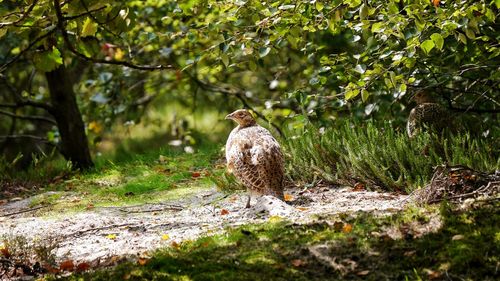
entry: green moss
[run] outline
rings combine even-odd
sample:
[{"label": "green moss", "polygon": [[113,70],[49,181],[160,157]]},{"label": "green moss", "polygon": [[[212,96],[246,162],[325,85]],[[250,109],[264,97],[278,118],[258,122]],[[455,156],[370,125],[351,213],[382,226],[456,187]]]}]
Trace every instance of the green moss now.
[{"label": "green moss", "polygon": [[[411,209],[403,213],[385,217],[378,217],[364,213],[346,216],[335,216],[316,223],[301,225],[283,221],[258,225],[249,225],[229,230],[224,234],[202,238],[158,251],[144,266],[127,262],[110,269],[76,275],[66,278],[73,280],[120,280],[124,278],[131,280],[402,280],[429,279],[433,273],[440,278],[483,280],[494,280],[499,261],[500,245],[495,239],[500,231],[500,209],[498,204],[465,212],[451,210],[449,206],[443,205],[441,212],[443,226],[435,232],[419,236],[408,229],[402,239],[392,239],[385,232],[388,227],[395,227],[404,232],[411,222],[419,221],[426,222],[420,218],[440,212],[436,208],[418,211]],[[311,245],[328,245],[329,249],[325,254],[344,266],[343,272],[329,266],[322,265],[308,250]],[[464,222],[463,217],[476,223],[472,224]],[[345,225],[353,226],[351,231],[346,230]],[[456,235],[462,235],[459,240]],[[354,264],[354,269],[348,266]]]}]

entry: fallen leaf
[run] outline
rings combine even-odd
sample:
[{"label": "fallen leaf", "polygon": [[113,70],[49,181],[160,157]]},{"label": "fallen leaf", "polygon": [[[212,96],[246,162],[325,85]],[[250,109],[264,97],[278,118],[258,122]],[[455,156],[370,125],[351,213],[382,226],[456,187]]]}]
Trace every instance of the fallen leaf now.
[{"label": "fallen leaf", "polygon": [[201,173],[199,172],[192,172],[191,177],[193,178],[197,178],[201,176]]},{"label": "fallen leaf", "polygon": [[353,188],[354,191],[364,191],[366,189],[364,184],[359,182],[355,184]]},{"label": "fallen leaf", "polygon": [[167,234],[163,234],[161,238],[162,240],[166,240],[170,239],[170,236]]},{"label": "fallen leaf", "polygon": [[146,264],[148,261],[148,259],[144,258],[139,258],[137,262],[138,264],[142,266]]},{"label": "fallen leaf", "polygon": [[429,269],[424,269],[423,271],[425,272],[430,280],[437,279],[441,277],[442,275],[442,273],[441,272]]},{"label": "fallen leaf", "polygon": [[56,274],[60,272],[61,271],[57,268],[55,268],[48,264],[44,264],[43,267],[48,273]]},{"label": "fallen leaf", "polygon": [[362,270],[364,271],[357,272],[356,275],[361,276],[365,276],[369,274],[371,272],[368,270]]},{"label": "fallen leaf", "polygon": [[226,215],[229,214],[229,211],[225,209],[222,209],[220,214],[222,215]]},{"label": "fallen leaf", "polygon": [[110,234],[105,237],[112,240],[114,240],[118,237],[117,236],[116,234]]},{"label": "fallen leaf", "polygon": [[84,262],[80,263],[79,263],[76,268],[77,271],[86,271],[90,269],[90,265],[88,263]]},{"label": "fallen leaf", "polygon": [[351,232],[353,227],[352,226],[351,224],[346,223],[342,228],[342,232],[346,233],[350,233]]},{"label": "fallen leaf", "polygon": [[304,265],[305,262],[303,260],[299,259],[295,259],[291,261],[292,265],[296,267],[300,267],[300,266]]},{"label": "fallen leaf", "polygon": [[9,251],[6,247],[2,246],[1,248],[0,246],[0,251],[5,258],[9,258],[11,255]]},{"label": "fallen leaf", "polygon": [[297,207],[297,209],[301,211],[305,211],[309,209],[305,207]]},{"label": "fallen leaf", "polygon": [[171,244],[171,246],[177,249],[180,247],[180,244],[175,241],[174,240]]},{"label": "fallen leaf", "polygon": [[288,202],[291,201],[295,200],[294,199],[293,196],[289,194],[285,194],[284,196],[284,200]]},{"label": "fallen leaf", "polygon": [[90,210],[94,208],[94,205],[90,203],[86,206],[86,210]]},{"label": "fallen leaf", "polygon": [[464,239],[464,235],[458,234],[459,235],[455,235],[452,237],[452,241],[455,241]]},{"label": "fallen leaf", "polygon": [[118,262],[121,258],[119,256],[115,255],[113,255],[110,259],[109,261],[112,263],[114,263]]},{"label": "fallen leaf", "polygon": [[75,266],[73,261],[71,260],[67,260],[62,262],[61,262],[59,267],[61,271],[73,271],[73,270]]},{"label": "fallen leaf", "polygon": [[336,221],[338,222],[334,222],[333,226],[335,231],[341,231],[343,229],[344,223],[342,222]]},{"label": "fallen leaf", "polygon": [[269,218],[269,222],[272,222],[273,223],[282,221],[283,218],[279,216],[273,215],[275,216],[270,216]]}]

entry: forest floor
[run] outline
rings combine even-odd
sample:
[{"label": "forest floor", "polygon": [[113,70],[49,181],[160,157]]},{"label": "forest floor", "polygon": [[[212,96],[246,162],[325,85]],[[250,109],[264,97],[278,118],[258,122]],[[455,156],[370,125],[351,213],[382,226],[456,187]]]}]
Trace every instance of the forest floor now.
[{"label": "forest floor", "polygon": [[[355,188],[320,184],[296,186],[285,191],[286,202],[267,196],[253,196],[252,208],[245,208],[247,193],[242,191],[222,191],[214,186],[213,178],[223,173],[224,165],[220,163],[218,147],[194,154],[187,154],[162,150],[101,163],[95,171],[72,174],[51,174],[45,183],[27,185],[26,181],[11,181],[3,191],[8,199],[0,200],[0,280],[31,280],[42,276],[46,280],[59,279],[82,280],[440,280],[497,280],[500,276],[500,208],[498,196],[487,200],[470,200],[461,204],[446,203],[415,206],[408,195],[371,191],[362,184]],[[17,195],[12,190],[26,190]],[[37,171],[32,178],[40,177]]]},{"label": "forest floor", "polygon": [[[42,206],[31,206],[32,202],[43,196],[54,195],[58,192],[52,192],[8,203],[0,206],[0,237],[23,237],[28,241],[38,243],[50,243],[47,247],[51,248],[57,263],[69,260],[79,263],[84,262],[91,263],[108,261],[111,257],[133,256],[140,255],[161,247],[197,238],[203,235],[221,233],[224,229],[249,224],[265,223],[270,220],[287,220],[299,223],[309,223],[321,217],[359,212],[368,212],[376,214],[385,215],[400,211],[405,205],[407,196],[361,190],[355,190],[351,188],[330,188],[325,186],[302,190],[287,190],[288,204],[272,197],[254,195],[251,208],[244,208],[247,198],[246,193],[229,194],[218,191],[214,188],[202,189],[179,199],[148,204],[117,206],[95,207],[85,211],[38,217],[36,213]],[[79,200],[78,194],[71,192],[60,192],[60,196],[52,205],[62,204],[63,202]],[[432,228],[440,226],[435,224]]]}]

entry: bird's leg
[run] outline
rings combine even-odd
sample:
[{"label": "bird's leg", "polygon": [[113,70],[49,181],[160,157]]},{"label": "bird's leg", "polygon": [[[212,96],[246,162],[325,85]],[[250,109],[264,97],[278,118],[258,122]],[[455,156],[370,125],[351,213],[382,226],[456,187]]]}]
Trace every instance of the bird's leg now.
[{"label": "bird's leg", "polygon": [[246,206],[246,208],[250,208],[251,197],[251,193],[249,191],[248,193],[248,200]]}]

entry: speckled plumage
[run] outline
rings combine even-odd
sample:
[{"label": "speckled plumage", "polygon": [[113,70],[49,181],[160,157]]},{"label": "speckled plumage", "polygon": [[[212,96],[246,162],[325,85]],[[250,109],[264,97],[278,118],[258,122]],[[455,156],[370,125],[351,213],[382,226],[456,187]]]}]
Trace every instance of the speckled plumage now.
[{"label": "speckled plumage", "polygon": [[407,123],[407,132],[409,137],[413,137],[417,135],[420,130],[424,127],[430,128],[438,132],[440,132],[448,126],[451,126],[451,122],[450,113],[442,106],[436,102],[432,98],[429,94],[423,93],[418,93],[415,97],[417,104],[411,111],[408,118]]},{"label": "speckled plumage", "polygon": [[226,158],[228,171],[233,173],[249,190],[259,194],[272,195],[283,200],[284,160],[279,144],[269,131],[255,123],[255,121],[249,112],[245,110],[238,110],[226,117],[235,121],[240,125],[233,129],[228,138],[226,145]]}]

